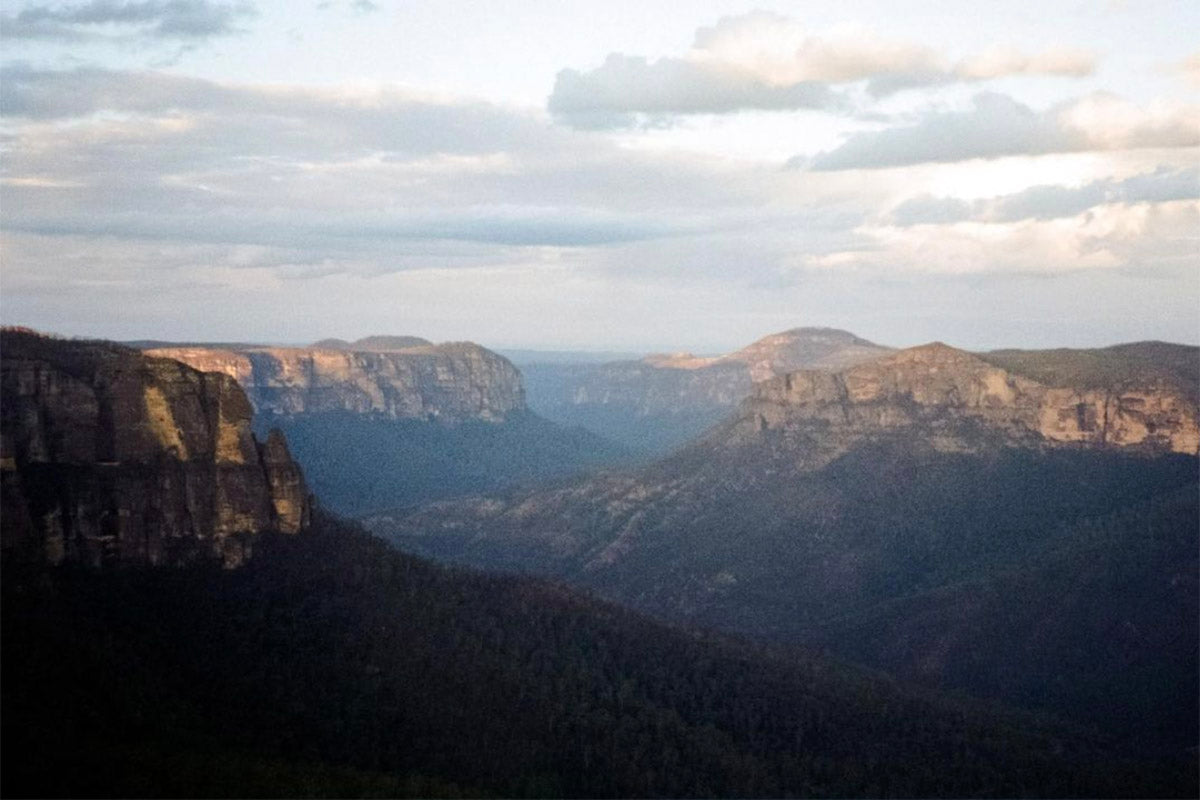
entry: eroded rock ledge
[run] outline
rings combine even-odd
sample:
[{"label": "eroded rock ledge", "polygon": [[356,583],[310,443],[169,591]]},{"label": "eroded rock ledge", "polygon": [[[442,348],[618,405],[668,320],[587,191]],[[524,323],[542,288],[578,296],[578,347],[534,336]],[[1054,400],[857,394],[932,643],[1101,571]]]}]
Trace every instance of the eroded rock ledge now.
[{"label": "eroded rock ledge", "polygon": [[411,337],[374,337],[362,341],[363,350],[346,350],[359,344],[329,340],[308,348],[252,347],[233,349],[202,347],[177,347],[148,350],[147,355],[176,359],[204,372],[220,372],[236,380],[243,387],[257,412],[281,416],[335,412],[374,414],[396,419],[429,419],[451,424],[471,419],[495,422],[527,407],[520,373],[508,360],[474,343],[411,344],[422,341]]},{"label": "eroded rock ledge", "polygon": [[1049,386],[1004,370],[968,353],[939,343],[909,349],[839,372],[797,371],[756,385],[729,433],[736,439],[747,440],[767,431],[820,430],[825,441],[850,440],[887,431],[921,426],[928,429],[933,439],[951,447],[969,445],[960,432],[971,423],[1014,440],[1077,443],[1095,446],[1137,447],[1190,454],[1200,451],[1200,415],[1185,389],[1164,378],[1129,380],[1102,387]]}]

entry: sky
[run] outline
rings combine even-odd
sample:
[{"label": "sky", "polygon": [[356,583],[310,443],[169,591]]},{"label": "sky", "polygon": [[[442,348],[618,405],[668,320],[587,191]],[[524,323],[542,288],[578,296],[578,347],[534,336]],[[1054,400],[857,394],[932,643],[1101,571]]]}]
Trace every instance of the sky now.
[{"label": "sky", "polygon": [[387,333],[476,342],[495,348],[727,352],[774,331],[808,325],[837,327],[894,347],[939,340],[965,348],[1095,346],[1145,339],[1200,342],[1200,2],[939,2],[739,3],[720,0],[519,2],[310,0],[0,0],[0,320],[69,335],[111,338],[295,343]]}]

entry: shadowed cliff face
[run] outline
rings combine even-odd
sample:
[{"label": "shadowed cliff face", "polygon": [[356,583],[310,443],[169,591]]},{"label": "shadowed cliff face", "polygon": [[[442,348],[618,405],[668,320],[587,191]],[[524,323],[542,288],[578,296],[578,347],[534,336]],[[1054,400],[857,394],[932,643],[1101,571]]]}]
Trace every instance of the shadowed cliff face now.
[{"label": "shadowed cliff face", "polygon": [[508,360],[472,343],[420,344],[390,349],[386,346],[401,337],[375,337],[365,342],[363,351],[347,349],[356,344],[307,348],[248,347],[235,350],[203,347],[178,347],[149,350],[148,355],[176,359],[202,371],[222,373],[238,381],[258,412],[276,416],[344,412],[375,415],[387,418],[435,420],[451,424],[473,419],[496,422],[526,407],[520,372]]},{"label": "shadowed cliff face", "polygon": [[238,384],[224,374],[199,372],[178,362],[144,356],[137,351],[105,343],[58,340],[23,331],[3,331],[0,349],[2,388],[3,545],[6,553],[50,562],[77,561],[92,564],[180,563],[214,556],[232,567],[249,557],[254,535],[266,531],[295,533],[308,525],[309,501],[303,478],[279,434],[260,445],[250,432],[252,410]]}]

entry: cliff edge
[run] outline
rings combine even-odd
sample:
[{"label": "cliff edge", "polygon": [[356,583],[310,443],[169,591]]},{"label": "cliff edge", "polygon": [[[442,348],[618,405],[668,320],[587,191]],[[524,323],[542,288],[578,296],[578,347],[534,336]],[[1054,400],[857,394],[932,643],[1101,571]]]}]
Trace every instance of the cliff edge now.
[{"label": "cliff edge", "polygon": [[372,337],[353,344],[327,340],[307,348],[263,347],[225,348],[196,346],[147,349],[147,355],[178,360],[204,372],[220,372],[239,382],[256,410],[275,417],[335,412],[375,415],[395,419],[421,419],[453,424],[473,419],[496,422],[527,408],[520,372],[506,359],[469,341],[433,345],[413,337]]},{"label": "cliff edge", "polygon": [[308,526],[311,507],[304,479],[278,432],[259,444],[251,432],[252,409],[239,385],[225,374],[198,371],[183,364],[110,343],[56,339],[22,329],[5,329],[0,335],[0,476],[3,482],[3,548],[6,556],[56,563],[67,561],[99,566],[121,564],[176,564],[212,558],[234,567],[250,556],[255,535],[265,532],[296,533]]}]

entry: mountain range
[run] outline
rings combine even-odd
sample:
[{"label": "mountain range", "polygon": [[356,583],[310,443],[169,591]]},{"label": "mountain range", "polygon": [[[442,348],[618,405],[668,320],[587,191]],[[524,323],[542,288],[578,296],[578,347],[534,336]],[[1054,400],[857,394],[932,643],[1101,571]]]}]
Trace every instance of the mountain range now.
[{"label": "mountain range", "polygon": [[[939,343],[897,351],[839,368],[793,370],[753,383],[734,413],[688,444],[651,463],[370,515],[366,524],[405,553],[330,515],[302,469],[324,452],[328,470],[365,476],[391,441],[485,425],[501,431],[521,417],[519,372],[481,348],[388,338],[307,348],[187,348],[215,371],[116,345],[5,329],[0,336],[3,618],[0,792],[12,796],[1196,796],[1199,467],[1198,349],[1152,342],[1094,351],[966,353]],[[292,459],[280,422],[313,432],[309,462]],[[331,418],[384,442],[378,451],[330,426]],[[668,357],[671,370],[701,372],[695,358]],[[492,574],[435,565],[428,557],[491,570]],[[400,497],[389,475],[377,497]]]},{"label": "mountain range", "polygon": [[661,455],[690,440],[735,410],[755,382],[800,369],[839,369],[886,354],[891,349],[871,343],[843,330],[806,327],[766,336],[739,350],[720,356],[697,357],[689,353],[655,354],[640,359],[603,363],[527,363],[522,366],[531,407],[547,418],[565,425],[579,426],[619,443],[644,456]]},{"label": "mountain range", "polygon": [[1176,757],[1128,757],[1105,737],[1046,718],[922,693],[861,670],[720,635],[679,629],[545,582],[450,570],[402,553],[308,505],[303,480],[277,431],[261,446],[250,431],[246,396],[230,378],[106,343],[62,340],[6,329],[2,340],[4,475],[3,597],[2,790],[6,796],[569,796],[988,795],[1119,796],[1143,792],[1184,796],[1192,789],[1186,762]]},{"label": "mountain range", "polygon": [[552,576],[667,619],[735,632],[777,644],[819,649],[920,682],[1060,714],[1152,747],[1181,749],[1196,741],[1197,461],[1199,415],[1190,374],[1198,349],[1151,344],[1106,351],[977,355],[936,343],[895,352],[838,372],[802,370],[757,383],[734,415],[688,446],[641,469],[609,473],[545,489],[434,503],[418,509],[369,517],[366,526],[404,549],[460,564]]}]

